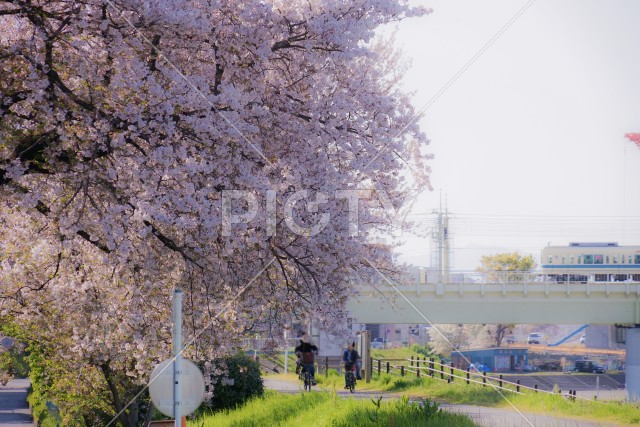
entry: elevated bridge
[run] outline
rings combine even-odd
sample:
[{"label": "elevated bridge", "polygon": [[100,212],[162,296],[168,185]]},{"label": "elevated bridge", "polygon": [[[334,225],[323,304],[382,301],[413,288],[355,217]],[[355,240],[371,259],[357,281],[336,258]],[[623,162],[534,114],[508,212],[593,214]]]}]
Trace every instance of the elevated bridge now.
[{"label": "elevated bridge", "polygon": [[637,326],[626,330],[626,385],[630,400],[640,400],[640,282],[634,281],[619,282],[615,281],[558,282],[556,278],[537,273],[521,272],[457,273],[448,275],[442,282],[430,283],[396,284],[381,276],[381,284],[376,288],[361,287],[359,294],[350,300],[347,305],[352,321],[358,323],[401,323],[470,324],[493,323],[610,324],[627,324]]},{"label": "elevated bridge", "polygon": [[416,283],[408,285],[382,282],[377,289],[362,287],[358,296],[353,298],[347,305],[354,322],[362,323],[508,323],[603,324],[640,324],[640,282],[558,282],[534,273],[504,274],[491,273],[482,277],[477,275],[472,276],[474,280],[442,283]]}]

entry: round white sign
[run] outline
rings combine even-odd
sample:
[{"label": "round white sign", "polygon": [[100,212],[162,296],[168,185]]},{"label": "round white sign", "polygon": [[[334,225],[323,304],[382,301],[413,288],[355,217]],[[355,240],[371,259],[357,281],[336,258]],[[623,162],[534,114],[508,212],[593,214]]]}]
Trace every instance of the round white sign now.
[{"label": "round white sign", "polygon": [[[162,362],[156,366],[151,375],[151,379],[149,385],[149,391],[151,399],[156,409],[165,415],[170,416],[174,416],[174,369],[173,358]],[[180,407],[180,415],[185,416],[190,414],[198,408],[204,399],[205,389],[204,377],[199,368],[192,362],[181,358],[181,363],[179,378],[181,394]]]}]

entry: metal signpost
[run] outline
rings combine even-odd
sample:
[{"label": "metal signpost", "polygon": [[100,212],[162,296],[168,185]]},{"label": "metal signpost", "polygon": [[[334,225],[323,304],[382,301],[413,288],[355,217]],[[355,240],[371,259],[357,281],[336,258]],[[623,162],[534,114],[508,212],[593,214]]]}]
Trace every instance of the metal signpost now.
[{"label": "metal signpost", "polygon": [[181,361],[182,339],[182,291],[179,289],[175,289],[174,294],[172,315],[173,313],[173,350],[172,354],[174,357],[174,382],[173,393],[174,401],[173,403],[175,423],[175,427],[181,427],[181,417],[180,404],[181,398],[180,375]]},{"label": "metal signpost", "polygon": [[175,427],[182,427],[182,417],[194,412],[203,401],[205,390],[204,378],[199,368],[191,361],[182,359],[182,290],[175,289],[172,308],[173,328],[172,352],[173,358],[162,362],[152,371],[149,387],[149,392],[153,403],[158,411],[175,419]]}]

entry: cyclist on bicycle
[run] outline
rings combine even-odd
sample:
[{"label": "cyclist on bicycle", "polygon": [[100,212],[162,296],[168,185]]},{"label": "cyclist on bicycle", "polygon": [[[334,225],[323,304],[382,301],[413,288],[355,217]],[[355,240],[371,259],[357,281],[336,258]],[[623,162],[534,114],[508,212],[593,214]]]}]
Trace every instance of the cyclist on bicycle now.
[{"label": "cyclist on bicycle", "polygon": [[301,360],[303,372],[305,371],[310,372],[311,375],[312,385],[316,385],[315,376],[315,355],[318,351],[318,347],[313,344],[306,333],[301,337],[300,344],[295,348],[295,352]]},{"label": "cyclist on bicycle", "polygon": [[[348,371],[355,371],[356,368],[356,363],[360,356],[359,355],[355,347],[355,342],[348,344],[347,348],[343,354],[343,360],[345,367],[345,389],[349,389],[349,384]],[[354,379],[355,377],[355,372],[354,373]]]}]

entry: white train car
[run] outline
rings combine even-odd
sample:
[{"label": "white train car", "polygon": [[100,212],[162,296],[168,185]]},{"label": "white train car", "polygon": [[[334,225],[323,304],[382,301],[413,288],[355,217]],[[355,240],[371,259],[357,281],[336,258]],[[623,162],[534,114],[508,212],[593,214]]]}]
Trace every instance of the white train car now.
[{"label": "white train car", "polygon": [[571,243],[567,246],[548,246],[542,250],[541,262],[543,274],[552,280],[560,282],[593,282],[640,281],[640,246],[620,246],[612,241],[602,243]]}]

